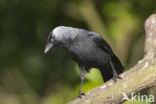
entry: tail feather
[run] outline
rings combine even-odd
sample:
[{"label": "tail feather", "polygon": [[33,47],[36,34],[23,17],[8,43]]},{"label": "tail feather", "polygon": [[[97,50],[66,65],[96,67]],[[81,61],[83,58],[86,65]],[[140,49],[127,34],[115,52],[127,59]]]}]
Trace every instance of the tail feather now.
[{"label": "tail feather", "polygon": [[99,69],[101,73],[104,83],[105,82],[109,80],[113,77],[113,73],[111,67],[111,66],[112,65],[108,64],[103,67]]},{"label": "tail feather", "polygon": [[113,55],[115,56],[112,56],[112,62],[117,73],[120,74],[123,72],[124,68],[117,56]]},{"label": "tail feather", "polygon": [[[113,71],[111,66],[109,62],[108,64],[103,67],[99,69],[102,75],[104,82],[108,81],[109,80],[113,77]],[[114,57],[113,55],[111,60],[117,73],[117,74],[121,74],[123,72],[124,68],[117,56],[114,55]]]}]

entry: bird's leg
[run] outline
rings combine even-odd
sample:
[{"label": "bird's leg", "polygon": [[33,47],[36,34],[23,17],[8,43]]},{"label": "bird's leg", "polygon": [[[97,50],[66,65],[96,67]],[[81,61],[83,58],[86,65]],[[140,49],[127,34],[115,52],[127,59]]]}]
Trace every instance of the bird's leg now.
[{"label": "bird's leg", "polygon": [[110,64],[113,70],[113,79],[115,83],[117,81],[117,77],[119,79],[122,79],[118,74],[115,69],[113,64],[110,60]]},{"label": "bird's leg", "polygon": [[85,95],[82,91],[82,87],[84,80],[85,68],[86,67],[84,67],[80,65],[79,64],[80,76],[80,81],[81,79],[80,86],[79,93],[78,97],[81,98],[81,95]]}]

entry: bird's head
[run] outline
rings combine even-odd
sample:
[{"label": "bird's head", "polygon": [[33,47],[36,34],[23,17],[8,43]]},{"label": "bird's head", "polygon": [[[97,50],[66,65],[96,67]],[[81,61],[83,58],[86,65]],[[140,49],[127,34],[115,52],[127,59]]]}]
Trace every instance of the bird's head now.
[{"label": "bird's head", "polygon": [[63,36],[63,32],[62,29],[63,31],[63,26],[58,26],[60,27],[57,27],[51,31],[51,32],[48,37],[47,41],[44,52],[46,54],[49,50],[62,41]]},{"label": "bird's head", "polygon": [[71,44],[71,41],[74,40],[79,31],[80,30],[75,28],[64,26],[59,26],[55,28],[54,28],[51,33],[50,33],[48,37],[46,46],[45,47],[44,53],[46,53],[53,47],[57,45],[60,46],[64,47],[68,47],[69,44]]}]

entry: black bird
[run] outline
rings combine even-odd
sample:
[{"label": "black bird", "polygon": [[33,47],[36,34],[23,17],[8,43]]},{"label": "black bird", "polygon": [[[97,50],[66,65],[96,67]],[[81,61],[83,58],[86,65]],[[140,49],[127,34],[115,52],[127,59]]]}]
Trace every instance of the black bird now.
[{"label": "black bird", "polygon": [[89,71],[90,68],[98,68],[100,71],[102,75],[104,81],[107,81],[112,78],[116,83],[117,78],[121,79],[122,78],[118,75],[122,73],[124,68],[121,63],[117,56],[114,54],[111,48],[107,42],[100,36],[94,32],[89,31],[82,29],[69,27],[63,26],[59,26],[52,30],[52,31],[49,35],[47,41],[47,42],[44,53],[47,53],[51,48],[55,46],[59,46],[65,48],[71,55],[73,59],[73,60],[77,62],[80,70],[80,78],[81,80],[79,92],[79,97],[84,94],[81,90],[82,90],[82,86],[84,79],[84,74]]}]

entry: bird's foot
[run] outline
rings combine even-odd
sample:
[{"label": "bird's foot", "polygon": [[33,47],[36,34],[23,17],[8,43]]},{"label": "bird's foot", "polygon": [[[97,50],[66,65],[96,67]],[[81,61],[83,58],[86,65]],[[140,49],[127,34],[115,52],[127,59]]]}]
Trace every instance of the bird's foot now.
[{"label": "bird's foot", "polygon": [[78,98],[82,98],[83,97],[81,96],[86,94],[81,91],[79,91],[79,93]]},{"label": "bird's foot", "polygon": [[118,74],[113,76],[113,80],[116,84],[117,80],[118,79],[122,79]]}]

